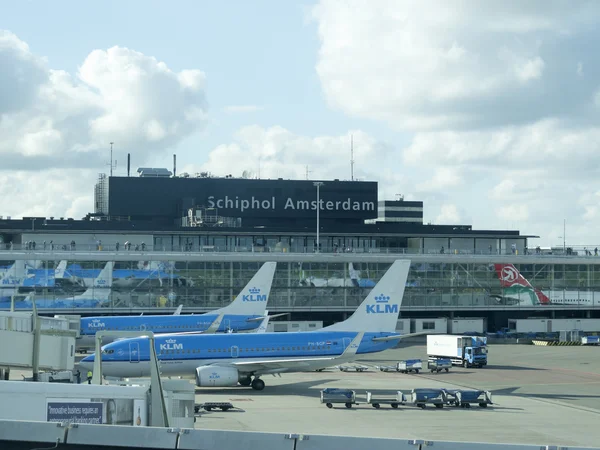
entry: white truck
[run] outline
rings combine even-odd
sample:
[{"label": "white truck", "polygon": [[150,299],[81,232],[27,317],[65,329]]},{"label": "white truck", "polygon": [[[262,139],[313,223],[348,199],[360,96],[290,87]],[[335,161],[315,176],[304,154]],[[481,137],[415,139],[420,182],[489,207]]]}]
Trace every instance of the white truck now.
[{"label": "white truck", "polygon": [[487,337],[470,336],[442,335],[427,335],[427,352],[430,362],[442,358],[451,360],[453,365],[460,365],[464,367],[482,367],[487,365]]}]

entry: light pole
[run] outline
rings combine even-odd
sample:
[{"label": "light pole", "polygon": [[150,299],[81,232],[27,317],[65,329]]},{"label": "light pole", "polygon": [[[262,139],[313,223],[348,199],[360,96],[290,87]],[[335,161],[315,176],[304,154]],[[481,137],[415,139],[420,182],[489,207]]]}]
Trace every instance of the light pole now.
[{"label": "light pole", "polygon": [[317,198],[316,205],[317,213],[316,217],[317,221],[316,240],[316,248],[317,254],[320,250],[319,232],[320,228],[320,187],[324,185],[324,183],[322,182],[313,182],[313,185],[316,186],[317,190]]},{"label": "light pole", "polygon": [[566,219],[563,219],[563,235],[558,237],[561,238],[562,236],[563,242],[563,255],[566,255]]}]

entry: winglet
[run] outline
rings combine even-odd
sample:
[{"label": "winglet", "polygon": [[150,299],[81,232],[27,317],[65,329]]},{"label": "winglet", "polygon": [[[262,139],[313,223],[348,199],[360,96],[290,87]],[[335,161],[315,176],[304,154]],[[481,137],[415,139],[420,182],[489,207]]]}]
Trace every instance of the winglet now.
[{"label": "winglet", "polygon": [[213,322],[212,322],[204,333],[205,334],[213,334],[217,332],[220,327],[221,324],[224,317],[225,313],[220,313]]},{"label": "winglet", "polygon": [[394,333],[395,331],[410,267],[410,260],[396,260],[375,286],[350,318],[319,330],[319,331],[386,332]]},{"label": "winglet", "polygon": [[267,328],[270,318],[267,314],[259,326],[256,331],[256,333],[265,333],[267,330]]},{"label": "winglet", "polygon": [[256,316],[263,316],[266,308],[276,267],[276,262],[265,262],[262,266],[231,304],[212,312],[214,314],[224,314]]},{"label": "winglet", "polygon": [[365,333],[363,332],[359,332],[355,338],[353,339],[340,356],[340,358],[345,357],[352,356],[356,354]]}]

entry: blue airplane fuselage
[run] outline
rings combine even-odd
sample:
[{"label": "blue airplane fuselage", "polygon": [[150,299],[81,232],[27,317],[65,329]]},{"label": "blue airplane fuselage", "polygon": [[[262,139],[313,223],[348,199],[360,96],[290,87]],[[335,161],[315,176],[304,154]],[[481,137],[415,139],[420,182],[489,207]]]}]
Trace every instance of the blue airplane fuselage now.
[{"label": "blue airplane fuselage", "polygon": [[[205,331],[217,319],[218,314],[209,313],[196,315],[158,315],[136,316],[120,316],[90,317],[81,319],[81,335],[88,335],[92,336],[99,331],[151,331],[157,334],[162,333],[173,333],[182,332]],[[257,315],[241,315],[225,314],[217,332],[225,332],[229,330],[246,331],[253,330],[259,327],[262,317]]]},{"label": "blue airplane fuselage", "polygon": [[[191,376],[196,367],[212,364],[225,364],[229,362],[248,361],[260,361],[328,357],[340,356],[358,333],[341,331],[299,332],[248,334],[167,335],[155,336],[155,347],[157,356],[161,364],[161,374],[177,376]],[[148,338],[134,338],[114,342],[103,347],[102,360],[104,374],[108,376],[149,376],[150,351]],[[365,333],[360,343],[356,353],[363,354],[379,352],[395,347],[399,343],[396,339],[385,341],[374,341],[373,338],[397,336],[397,333]],[[82,367],[92,369],[95,356],[89,355],[81,361]],[[322,366],[327,367],[332,362],[326,361]]]}]

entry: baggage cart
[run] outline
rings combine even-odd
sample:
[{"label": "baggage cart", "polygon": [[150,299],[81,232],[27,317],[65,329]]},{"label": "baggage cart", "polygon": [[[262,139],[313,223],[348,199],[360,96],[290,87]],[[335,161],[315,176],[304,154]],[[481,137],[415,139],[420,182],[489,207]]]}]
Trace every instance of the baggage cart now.
[{"label": "baggage cart", "polygon": [[422,367],[422,361],[419,359],[414,359],[412,360],[407,360],[399,361],[397,365],[397,371],[404,373],[414,372],[418,374]]},{"label": "baggage cart", "polygon": [[378,366],[379,370],[385,372],[397,372],[397,366]]},{"label": "baggage cart", "polygon": [[338,366],[339,370],[345,372],[355,371],[358,372],[363,372],[368,370],[368,366],[356,365],[340,365],[342,366]]},{"label": "baggage cart", "polygon": [[583,345],[600,345],[600,337],[596,336],[583,336],[581,339],[582,346]]},{"label": "baggage cart", "polygon": [[449,370],[452,366],[452,361],[449,359],[436,358],[428,361],[428,368],[431,372],[432,373],[438,373],[444,370],[449,373]]},{"label": "baggage cart", "polygon": [[219,409],[222,411],[227,411],[234,408],[233,404],[229,402],[208,402],[200,404],[195,404],[194,410],[197,414],[202,408],[206,411],[211,411],[214,409]]},{"label": "baggage cart", "polygon": [[444,390],[446,394],[446,400],[447,404],[464,408],[470,408],[472,404],[478,404],[480,407],[485,408],[492,403],[492,395],[490,391],[476,390]]},{"label": "baggage cart", "polygon": [[320,391],[320,399],[321,403],[325,403],[328,408],[332,408],[334,404],[344,404],[346,408],[351,408],[353,404],[357,404],[355,391],[347,389],[327,388]]},{"label": "baggage cart", "polygon": [[367,391],[366,393],[367,399],[367,403],[372,405],[374,408],[379,409],[382,404],[389,404],[393,408],[398,408],[399,405],[404,405],[406,402],[406,398],[402,391],[397,391],[395,395],[383,396],[374,396],[371,392]]},{"label": "baggage cart", "polygon": [[447,403],[446,394],[443,389],[423,388],[419,388],[417,389],[413,389],[411,393],[411,402],[416,406],[425,409],[427,403],[434,404],[438,408],[443,408],[444,403]]}]

